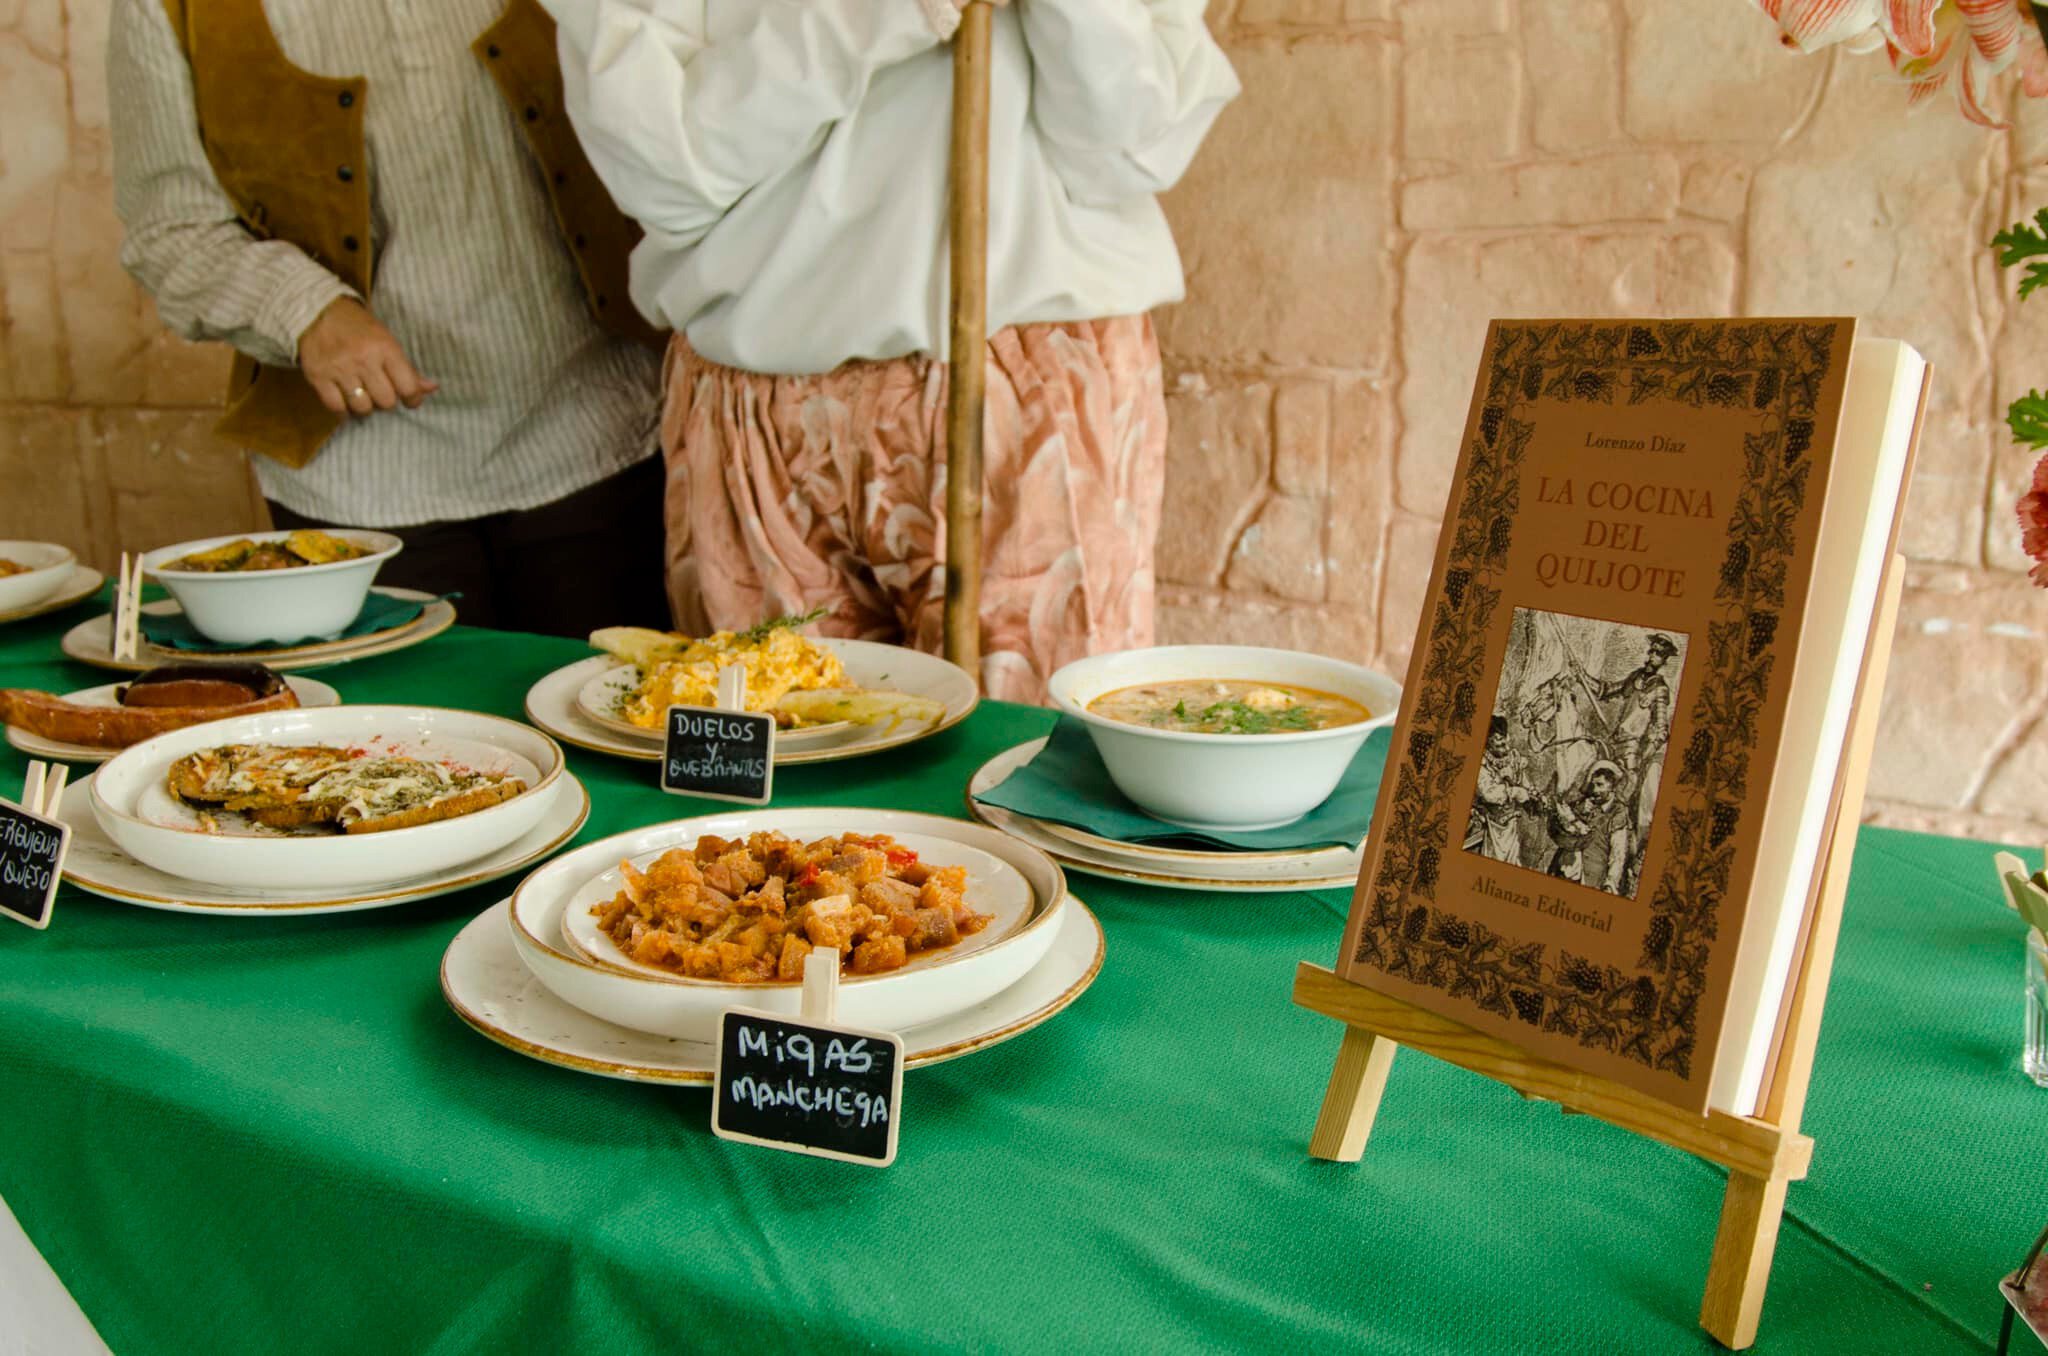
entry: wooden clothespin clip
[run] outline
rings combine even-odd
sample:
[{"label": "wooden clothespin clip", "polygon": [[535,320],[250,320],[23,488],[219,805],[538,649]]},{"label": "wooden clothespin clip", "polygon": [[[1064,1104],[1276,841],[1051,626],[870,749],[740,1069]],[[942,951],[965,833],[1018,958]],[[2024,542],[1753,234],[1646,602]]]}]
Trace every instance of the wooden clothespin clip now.
[{"label": "wooden clothespin clip", "polygon": [[718,677],[717,698],[718,709],[730,711],[742,711],[746,709],[747,687],[747,674],[743,665],[731,664],[720,670]]},{"label": "wooden clothespin clip", "polygon": [[2021,911],[2020,893],[2029,883],[2030,875],[2021,859],[2013,854],[2001,851],[1995,854],[1994,862],[2007,905],[2016,911]]},{"label": "wooden clothespin clip", "polygon": [[838,950],[820,947],[813,950],[804,957],[803,987],[800,1013],[804,1021],[830,1025],[836,1020],[837,1004],[841,974],[841,957]]},{"label": "wooden clothespin clip", "polygon": [[39,760],[29,762],[20,804],[21,808],[32,814],[51,819],[57,818],[69,776],[69,767],[63,763],[49,764]]},{"label": "wooden clothespin clip", "polygon": [[141,555],[132,556],[124,552],[121,557],[112,618],[112,657],[118,661],[134,661],[138,659],[140,643],[139,631],[143,572]]},{"label": "wooden clothespin clip", "polygon": [[70,828],[58,817],[70,771],[65,765],[31,761],[17,808],[0,799],[0,914],[39,930],[48,927],[70,837]]}]

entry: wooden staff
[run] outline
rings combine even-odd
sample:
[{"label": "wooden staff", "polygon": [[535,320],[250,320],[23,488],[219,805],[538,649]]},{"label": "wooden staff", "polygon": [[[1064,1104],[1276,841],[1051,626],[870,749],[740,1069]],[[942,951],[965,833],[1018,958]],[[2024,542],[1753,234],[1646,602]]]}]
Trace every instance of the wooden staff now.
[{"label": "wooden staff", "polygon": [[947,422],[947,548],[944,654],[980,682],[979,611],[982,569],[981,539],[986,348],[990,90],[992,6],[984,0],[966,6],[955,42],[949,213],[951,268],[950,389]]}]

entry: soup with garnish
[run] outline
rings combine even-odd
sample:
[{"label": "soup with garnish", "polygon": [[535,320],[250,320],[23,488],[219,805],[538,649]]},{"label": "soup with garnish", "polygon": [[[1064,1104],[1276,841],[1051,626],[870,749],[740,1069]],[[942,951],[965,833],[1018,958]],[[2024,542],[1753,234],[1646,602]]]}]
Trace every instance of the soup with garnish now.
[{"label": "soup with garnish", "polygon": [[1257,735],[1303,732],[1359,723],[1372,718],[1366,707],[1348,698],[1304,687],[1256,681],[1203,679],[1156,682],[1116,689],[1091,701],[1086,708],[1091,714],[1119,722],[1168,731],[1228,735]]}]

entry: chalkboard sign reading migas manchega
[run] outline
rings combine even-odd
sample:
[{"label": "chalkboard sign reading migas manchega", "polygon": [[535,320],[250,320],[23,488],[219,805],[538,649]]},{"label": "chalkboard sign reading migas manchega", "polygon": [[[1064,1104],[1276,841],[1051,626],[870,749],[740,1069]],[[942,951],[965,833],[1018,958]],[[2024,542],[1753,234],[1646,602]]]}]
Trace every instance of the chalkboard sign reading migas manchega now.
[{"label": "chalkboard sign reading migas manchega", "polygon": [[0,801],[0,912],[40,930],[48,925],[70,832],[68,826],[33,815],[9,802]]},{"label": "chalkboard sign reading migas manchega", "polygon": [[714,1090],[713,1129],[718,1137],[878,1167],[888,1166],[896,1155],[904,1045],[896,1035],[815,1024],[736,1008],[721,1017]]},{"label": "chalkboard sign reading migas manchega", "polygon": [[661,782],[664,791],[762,805],[771,801],[776,721],[772,714],[677,705],[668,708]]}]

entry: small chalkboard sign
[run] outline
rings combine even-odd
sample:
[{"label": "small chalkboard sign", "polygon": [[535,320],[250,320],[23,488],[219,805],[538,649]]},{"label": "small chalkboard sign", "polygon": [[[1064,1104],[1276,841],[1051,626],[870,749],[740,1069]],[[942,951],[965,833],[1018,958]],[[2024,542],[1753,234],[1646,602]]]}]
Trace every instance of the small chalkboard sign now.
[{"label": "small chalkboard sign", "polygon": [[831,993],[836,991],[839,954],[827,951],[811,953],[822,964],[806,966],[804,1016],[799,1019],[748,1009],[729,1009],[721,1018],[715,1075],[712,1129],[721,1138],[877,1167],[888,1167],[897,1153],[904,1048],[899,1036],[833,1025]]},{"label": "small chalkboard sign", "polygon": [[771,714],[746,712],[744,670],[734,665],[720,673],[719,708],[674,705],[667,709],[661,779],[663,791],[765,806],[772,798],[776,720]]},{"label": "small chalkboard sign", "polygon": [[0,913],[39,930],[48,927],[70,836],[70,827],[0,799]]}]

